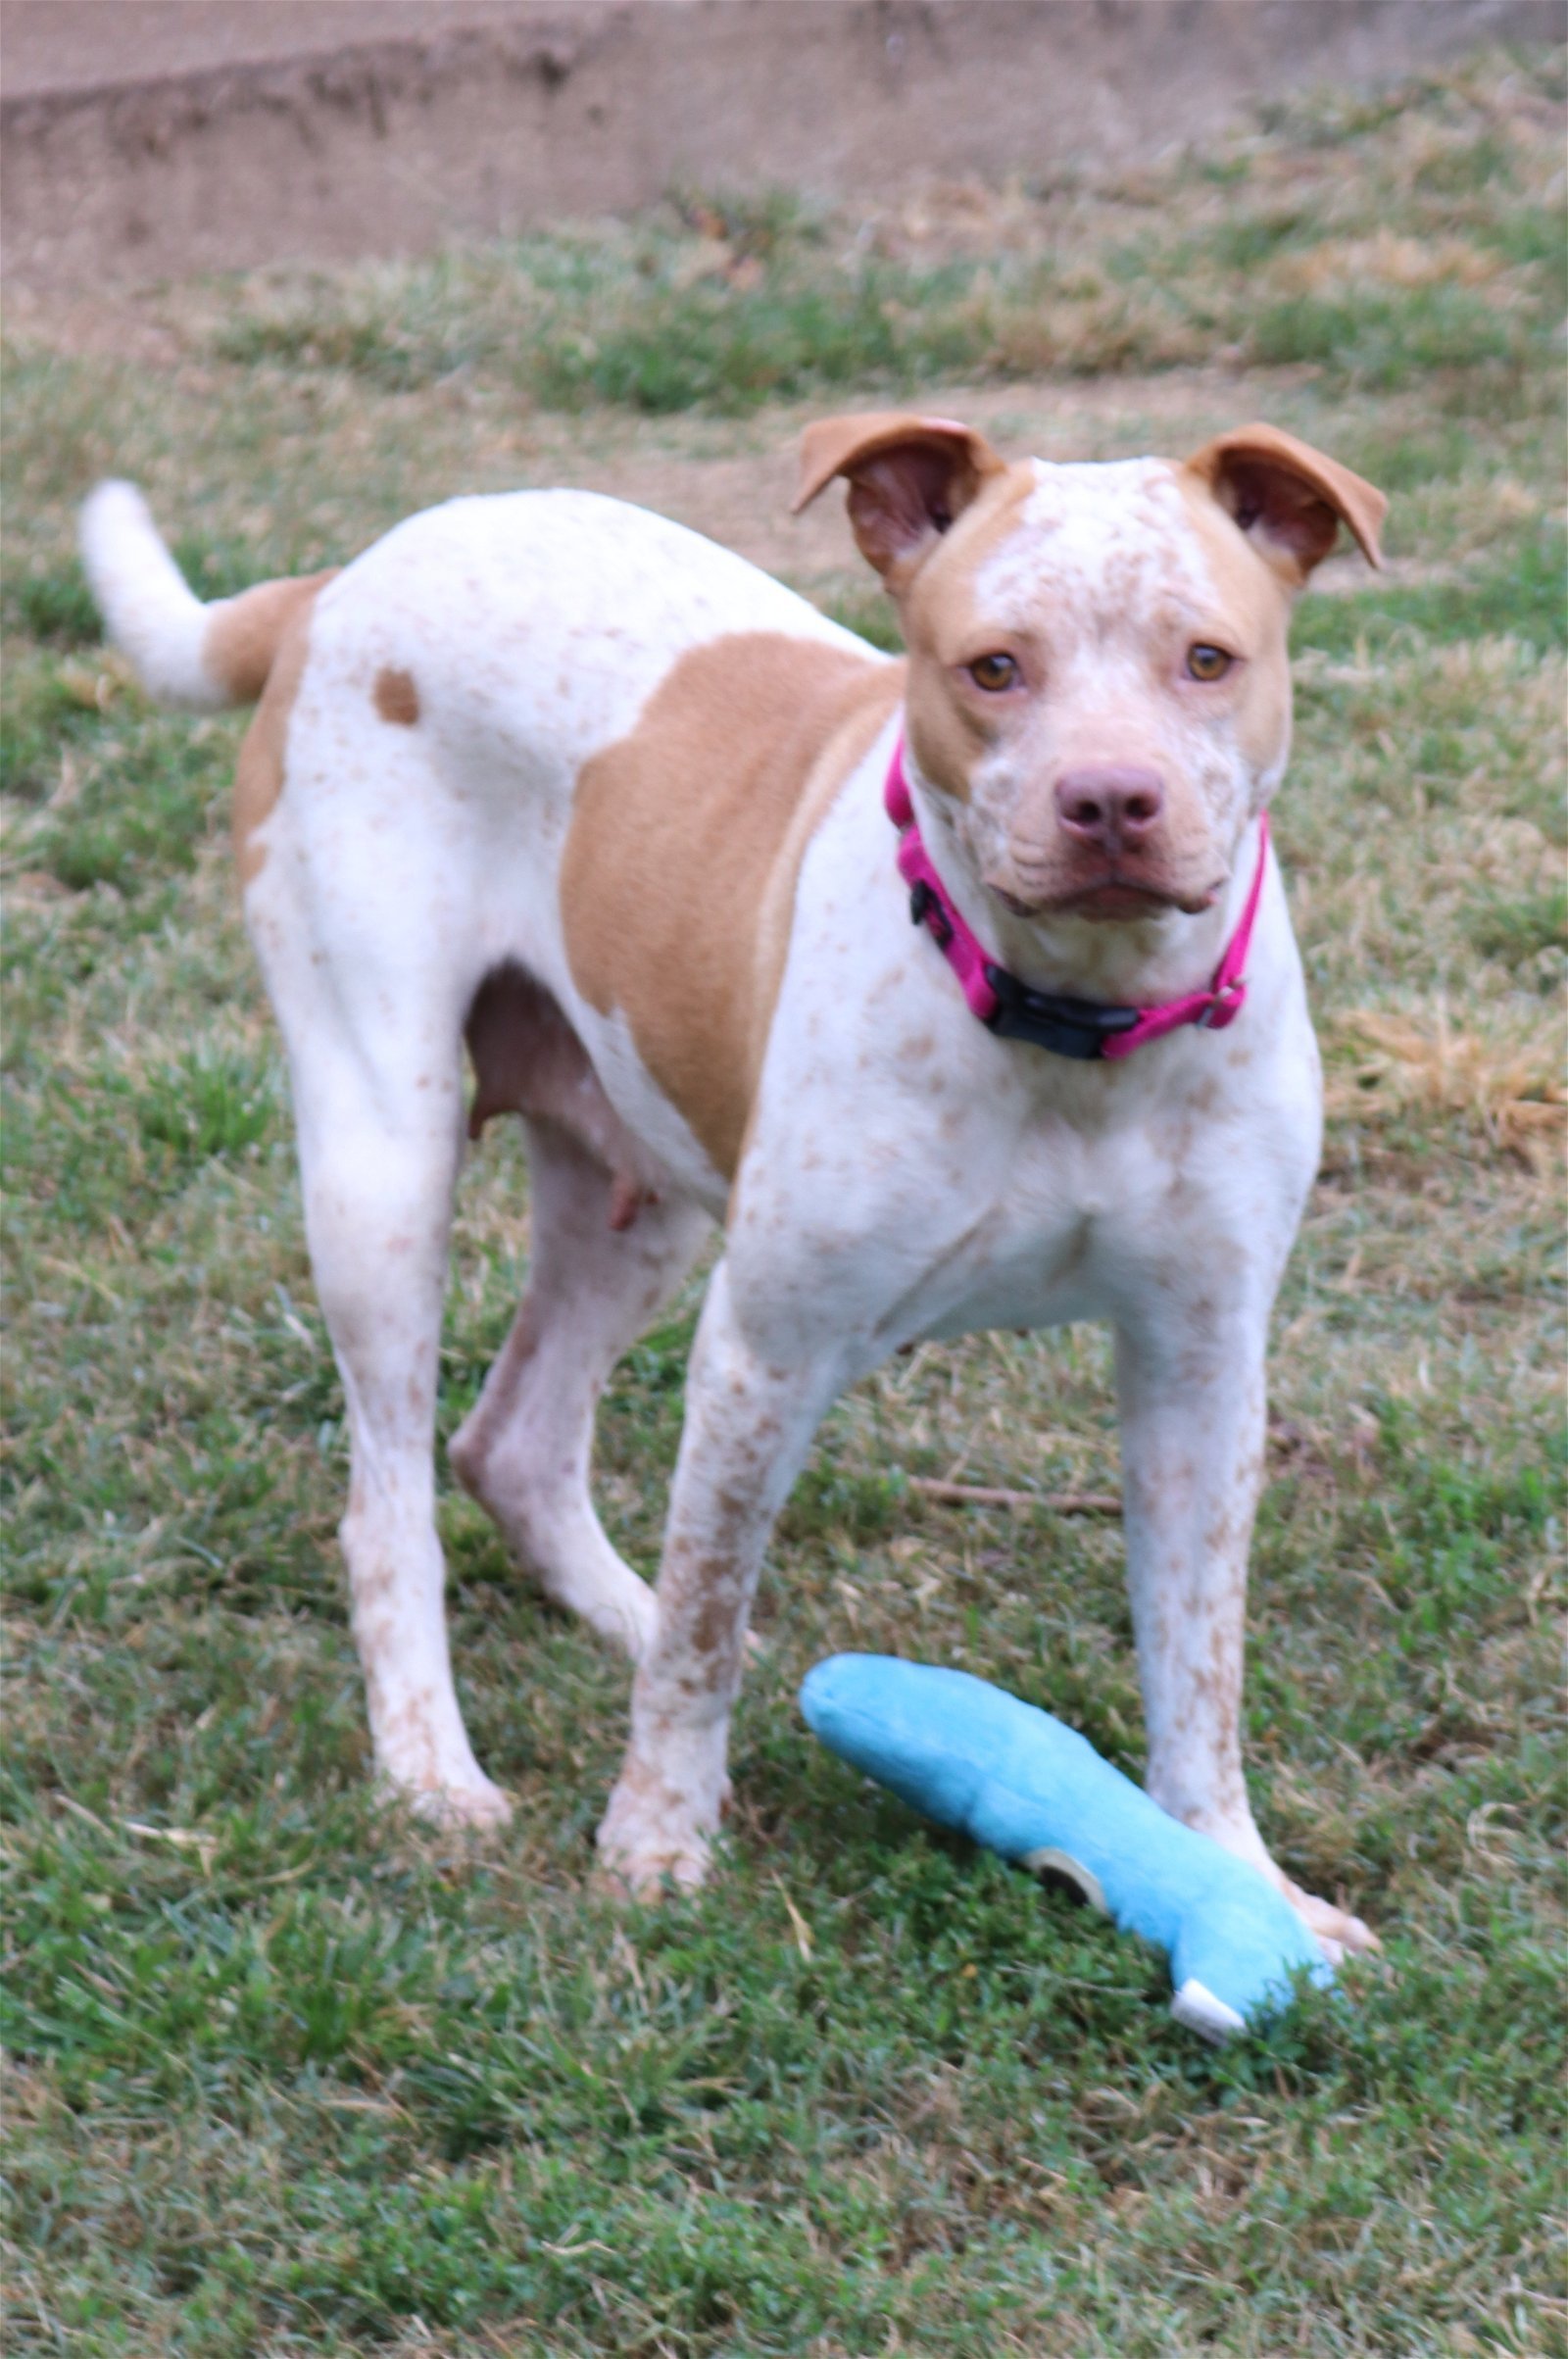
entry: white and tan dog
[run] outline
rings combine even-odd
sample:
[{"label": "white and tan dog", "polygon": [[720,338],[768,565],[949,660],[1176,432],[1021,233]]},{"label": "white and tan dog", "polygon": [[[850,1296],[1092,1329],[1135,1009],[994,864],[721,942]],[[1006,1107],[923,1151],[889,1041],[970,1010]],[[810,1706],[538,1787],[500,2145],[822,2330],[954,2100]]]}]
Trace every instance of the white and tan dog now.
[{"label": "white and tan dog", "polygon": [[[466,1131],[506,1108],[524,1117],[533,1176],[533,1275],[513,1331],[450,1457],[546,1589],[636,1658],[630,1746],[599,1834],[612,1869],[636,1891],[701,1880],[726,1796],[726,1732],[767,1532],[833,1397],[912,1339],[1094,1318],[1115,1327],[1130,1580],[1154,1797],[1279,1880],[1330,1949],[1371,1940],[1356,1920],[1284,1883],[1253,1827],[1238,1739],[1248,1551],[1263,1458],[1265,1340],[1271,1304],[1319,1153],[1319,1069],[1286,901],[1261,818],[1287,762],[1291,602],[1344,522],[1374,563],[1383,498],[1339,465],[1268,426],[1223,435],[1185,463],[1005,464],[980,434],[950,420],[893,414],[827,420],[806,434],[800,503],[843,475],[856,539],[898,602],[909,656],[887,660],[734,555],[644,511],[570,490],[458,500],[405,522],[336,576],[271,583],[209,608],[189,593],[131,486],[104,483],[83,511],[85,564],[110,627],[155,697],[209,708],[261,698],[239,763],[235,826],[246,917],[288,1046],[311,1257],[348,1399],[353,1479],[342,1534],[379,1774],[420,1810],[457,1821],[499,1821],[509,1803],[475,1762],[453,1691],[433,1506],[433,1418],[453,1189]],[[657,1594],[610,1547],[588,1496],[594,1407],[613,1363],[687,1273],[713,1220],[726,1229],[700,1321]],[[464,1040],[477,1078],[465,1119]]]}]

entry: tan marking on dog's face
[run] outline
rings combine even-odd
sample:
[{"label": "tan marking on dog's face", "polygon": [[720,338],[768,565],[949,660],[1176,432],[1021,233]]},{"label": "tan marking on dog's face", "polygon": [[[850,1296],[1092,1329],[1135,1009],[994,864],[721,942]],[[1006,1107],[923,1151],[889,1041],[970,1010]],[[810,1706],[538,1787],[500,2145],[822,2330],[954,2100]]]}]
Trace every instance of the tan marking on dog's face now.
[{"label": "tan marking on dog's face", "polygon": [[1183,467],[1174,476],[1201,547],[1216,599],[1216,612],[1231,635],[1229,643],[1247,651],[1247,663],[1231,684],[1230,712],[1239,750],[1254,775],[1277,777],[1284,767],[1289,749],[1292,713],[1288,637],[1294,599],[1279,571],[1264,560],[1203,487]]},{"label": "tan marking on dog's face", "polygon": [[908,691],[908,732],[924,774],[956,801],[968,801],[970,768],[989,742],[997,715],[975,697],[955,694],[950,670],[956,658],[989,653],[996,635],[977,612],[965,586],[1019,530],[1024,509],[1037,487],[1034,467],[1025,462],[989,480],[978,499],[952,527],[911,583],[900,609],[911,659]]},{"label": "tan marking on dog's face", "polygon": [[252,703],[262,696],[287,630],[301,612],[308,614],[319,592],[339,569],[329,568],[312,575],[265,582],[213,608],[203,642],[203,664],[236,705]]},{"label": "tan marking on dog's face", "polygon": [[232,811],[232,829],[237,872],[242,891],[265,865],[266,850],[252,839],[275,807],[283,788],[287,728],[306,661],[316,597],[332,575],[328,573],[298,584],[267,584],[264,588],[292,587],[310,593],[288,603],[259,703],[238,756]]},{"label": "tan marking on dog's face", "polygon": [[372,694],[374,706],[380,716],[389,723],[407,727],[416,725],[420,715],[420,704],[413,675],[406,669],[383,666],[376,674]]},{"label": "tan marking on dog's face", "polygon": [[903,667],[812,640],[762,632],[734,634],[686,653],[652,696],[629,736],[591,759],[580,773],[560,882],[565,944],[573,980],[593,1007],[622,1012],[644,1064],[721,1172],[732,1177],[742,1149],[785,956],[800,859],[834,792],[894,710],[903,687]]}]

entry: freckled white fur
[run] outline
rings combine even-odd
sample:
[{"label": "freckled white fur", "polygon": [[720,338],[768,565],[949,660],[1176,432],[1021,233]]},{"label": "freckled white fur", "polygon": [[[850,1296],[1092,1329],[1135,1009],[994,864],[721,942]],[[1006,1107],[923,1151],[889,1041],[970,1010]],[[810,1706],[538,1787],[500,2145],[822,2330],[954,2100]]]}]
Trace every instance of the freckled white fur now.
[{"label": "freckled white fur", "polygon": [[[1043,582],[1064,616],[1100,626],[1108,618],[1094,594],[1111,559],[1130,558],[1151,588],[1169,585],[1198,600],[1207,589],[1206,570],[1194,535],[1183,527],[1183,505],[1168,461],[1144,458],[1114,462],[1065,465],[1032,462],[1037,488],[1024,503],[1006,543],[975,571],[976,601],[1004,625],[1025,626],[1038,612]],[[1115,616],[1137,625],[1138,616]]]},{"label": "freckled white fur", "polygon": [[[311,1254],[348,1398],[354,1471],[343,1535],[379,1773],[427,1812],[485,1822],[509,1807],[473,1758],[452,1685],[433,1513],[432,1422],[451,1200],[463,1140],[462,1021],[480,978],[510,957],[541,978],[574,1022],[612,1103],[662,1176],[661,1200],[622,1235],[608,1227],[609,1176],[550,1126],[537,1126],[531,1292],[452,1460],[551,1590],[638,1658],[629,1752],[601,1833],[607,1857],[633,1884],[700,1878],[725,1792],[725,1728],[741,1671],[745,1622],[769,1527],[833,1395],[904,1342],[983,1327],[1102,1317],[1115,1325],[1127,1473],[1129,1574],[1149,1725],[1151,1792],[1180,1816],[1270,1869],[1245,1796],[1238,1726],[1248,1540],[1260,1470],[1268,1310],[1318,1154],[1317,1062],[1281,881],[1270,865],[1242,1018],[1225,1034],[1181,1031],[1121,1065],[1083,1066],[995,1039],[973,1020],[928,937],[911,929],[880,798],[893,726],[850,778],[808,847],[750,1144],[732,1195],[642,1064],[625,1019],[586,1006],[571,983],[556,888],[575,777],[590,755],[621,738],[683,651],[744,629],[858,645],[775,582],[681,527],[589,494],[546,493],[456,502],[401,525],[322,592],[288,734],[285,790],[257,840],[266,853],[245,911],[289,1049]],[[976,597],[1014,622],[1040,593],[1043,546],[1099,656],[1070,695],[1102,696],[1142,616],[1099,593],[1108,556],[1131,557],[1155,595],[1203,600],[1202,553],[1161,462],[1040,468],[1013,544],[990,559]],[[657,1601],[609,1546],[587,1496],[593,1407],[612,1364],[679,1282],[727,1196],[728,1233],[695,1347]],[[915,777],[928,841],[963,910],[1000,955],[1062,988],[1147,1001],[1206,981],[1251,878],[1255,800],[1230,811],[1230,884],[1209,912],[1018,938]],[[201,609],[181,584],[129,487],[105,486],[86,513],[88,565],[115,629],[158,692],[197,701]],[[371,701],[381,667],[407,668],[418,688],[418,725],[389,726]]]}]

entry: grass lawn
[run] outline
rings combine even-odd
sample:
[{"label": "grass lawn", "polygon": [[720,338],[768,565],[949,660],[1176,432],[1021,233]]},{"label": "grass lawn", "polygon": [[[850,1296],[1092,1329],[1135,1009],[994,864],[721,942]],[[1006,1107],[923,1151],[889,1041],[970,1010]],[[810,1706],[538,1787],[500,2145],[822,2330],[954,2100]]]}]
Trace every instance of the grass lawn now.
[{"label": "grass lawn", "polygon": [[[796,2355],[1537,2353],[1568,2349],[1559,2245],[1563,1903],[1555,1603],[1562,1542],[1563,81],[1555,64],[1494,56],[1375,101],[1302,100],[1219,146],[1112,182],[941,190],[854,219],[792,202],[682,197],[649,218],[417,263],[14,305],[6,364],[4,662],[9,1260],[5,2008],[11,2353]],[[1261,1824],[1291,1872],[1373,1921],[1386,1952],[1262,2040],[1214,2055],[1169,2023],[1158,1958],[882,1798],[807,1739],[793,1692],[822,1652],[860,1645],[969,1666],[1062,1713],[1136,1775],[1142,1729],[1115,1523],[941,1506],[907,1488],[913,1474],[1038,1490],[1116,1485],[1107,1337],[1093,1328],[920,1349],[852,1394],[825,1426],[772,1547],[735,1750],[738,1805],[708,1895],[620,1915],[590,1890],[591,1837],[624,1738],[625,1670],[541,1600],[441,1468],[459,1684],[481,1759],[521,1802],[507,1837],[469,1848],[376,1811],[334,1534],[346,1474],[340,1395],[305,1261],[280,1056],[237,919],[223,836],[239,721],[156,714],[103,651],[72,550],[74,503],[109,467],[138,475],[205,591],[349,557],[400,515],[456,491],[571,480],[626,493],[714,532],[873,633],[888,625],[835,516],[781,522],[789,441],[807,415],[911,394],[1053,457],[1176,452],[1256,415],[1316,440],[1394,495],[1387,576],[1334,560],[1298,614],[1298,747],[1276,818],[1330,1073],[1326,1159],[1276,1319],[1271,1479],[1255,1544],[1247,1744]],[[529,1253],[521,1153],[493,1128],[464,1179],[439,1414],[451,1433],[509,1324]],[[612,1538],[654,1568],[696,1294],[619,1370],[602,1419],[598,1489]]]}]

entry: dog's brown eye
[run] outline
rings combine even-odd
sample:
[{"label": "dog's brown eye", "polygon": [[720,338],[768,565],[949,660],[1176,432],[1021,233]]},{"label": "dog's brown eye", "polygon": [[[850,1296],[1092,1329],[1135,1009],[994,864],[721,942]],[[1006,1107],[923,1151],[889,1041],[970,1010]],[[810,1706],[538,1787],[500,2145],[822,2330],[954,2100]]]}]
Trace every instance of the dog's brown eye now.
[{"label": "dog's brown eye", "polygon": [[992,653],[980,657],[968,666],[969,674],[979,688],[990,693],[1000,692],[1012,686],[1018,678],[1018,666],[1014,659],[1004,653]]},{"label": "dog's brown eye", "polygon": [[1216,646],[1200,643],[1188,649],[1187,667],[1190,676],[1200,682],[1213,682],[1223,677],[1231,668],[1234,660],[1231,655]]}]

